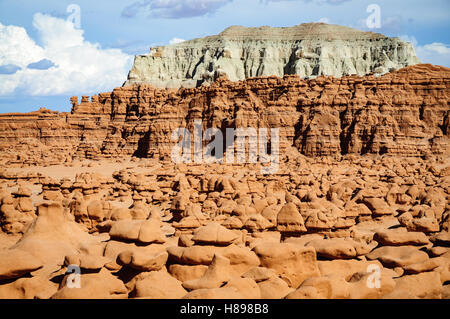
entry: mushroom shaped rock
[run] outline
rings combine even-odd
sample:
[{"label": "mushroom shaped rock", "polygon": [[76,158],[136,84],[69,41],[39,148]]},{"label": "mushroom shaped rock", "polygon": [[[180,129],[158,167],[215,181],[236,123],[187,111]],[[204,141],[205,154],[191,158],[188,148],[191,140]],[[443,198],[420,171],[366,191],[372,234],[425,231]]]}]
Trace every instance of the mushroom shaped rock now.
[{"label": "mushroom shaped rock", "polygon": [[99,273],[93,273],[81,274],[79,281],[75,280],[71,281],[72,279],[71,275],[66,275],[60,285],[60,288],[50,299],[126,299],[128,296],[128,292],[123,282],[114,276],[106,269],[102,269]]},{"label": "mushroom shaped rock", "polygon": [[315,239],[307,243],[305,247],[313,247],[315,250],[318,256],[333,259],[347,259],[356,257],[357,253],[353,243],[350,241],[343,238],[333,238],[329,239]]},{"label": "mushroom shaped rock", "polygon": [[293,291],[294,289],[289,286],[286,281],[276,276],[275,276],[260,282],[259,281],[258,285],[260,289],[261,299],[279,299],[283,298]]},{"label": "mushroom shaped rock", "polygon": [[232,287],[236,288],[243,297],[243,299],[259,299],[261,298],[261,294],[260,289],[256,282],[252,279],[250,278],[232,277],[227,283],[224,287],[225,288]]},{"label": "mushroom shaped rock", "polygon": [[164,234],[161,229],[161,224],[158,220],[154,219],[150,219],[143,221],[141,226],[140,229],[138,239],[139,242],[147,244],[152,243],[162,243],[166,242],[166,239]]},{"label": "mushroom shaped rock", "polygon": [[364,199],[363,202],[372,212],[373,216],[393,215],[395,211],[394,210],[394,209],[389,206],[382,198],[369,197]]},{"label": "mushroom shaped rock", "polygon": [[356,273],[350,277],[345,279],[349,282],[350,299],[379,299],[384,297],[393,291],[396,285],[395,279],[393,279],[391,273],[387,271],[381,271],[377,279],[374,278],[374,267],[365,271]]},{"label": "mushroom shaped rock", "polygon": [[277,216],[277,230],[281,232],[305,232],[306,230],[304,223],[303,217],[299,212],[297,206],[293,202],[289,202],[289,203],[282,207],[280,211]]},{"label": "mushroom shaped rock", "polygon": [[23,185],[20,185],[17,191],[13,192],[12,193],[13,196],[18,197],[31,197],[32,195],[32,191],[27,187]]},{"label": "mushroom shaped rock", "polygon": [[244,224],[241,219],[240,219],[236,216],[229,216],[222,222],[222,226],[223,226],[229,229],[240,229],[242,228]]},{"label": "mushroom shaped rock", "polygon": [[167,252],[157,248],[153,253],[146,249],[141,250],[139,249],[129,250],[122,252],[118,255],[117,260],[118,264],[123,265],[128,265],[133,268],[140,271],[157,271],[163,268],[167,262],[168,256]]},{"label": "mushroom shaped rock", "polygon": [[389,294],[383,297],[389,299],[411,299],[415,298],[424,299],[439,299],[442,297],[443,287],[440,278],[439,273],[432,271],[434,272],[426,272],[418,274],[413,275],[409,275],[403,276],[394,280],[396,284],[394,290]]},{"label": "mushroom shaped rock", "polygon": [[78,265],[81,269],[88,270],[100,270],[103,266],[112,261],[108,258],[100,255],[95,255],[83,253],[79,253],[81,254],[77,254],[66,256],[64,263],[66,266],[73,265]]},{"label": "mushroom shaped rock", "polygon": [[282,207],[280,205],[276,205],[274,204],[263,208],[265,209],[261,212],[261,216],[265,217],[268,221],[274,224],[278,223],[277,222],[277,217]]},{"label": "mushroom shaped rock", "polygon": [[194,234],[192,240],[196,243],[216,245],[229,245],[239,237],[239,235],[215,222],[212,222],[205,226],[199,228]]},{"label": "mushroom shaped rock", "polygon": [[306,220],[305,225],[308,230],[310,229],[317,230],[325,230],[332,229],[336,222],[337,218],[329,213],[324,212],[318,209],[310,209],[309,214]]},{"label": "mushroom shaped rock", "polygon": [[182,282],[190,280],[197,279],[201,278],[205,273],[208,268],[208,266],[204,265],[189,265],[171,264],[168,268],[169,272],[173,277]]},{"label": "mushroom shaped rock", "polygon": [[152,219],[149,220],[124,220],[116,221],[112,226],[109,232],[111,238],[126,240],[130,240],[147,244],[152,243],[165,243],[165,237],[161,230],[161,225],[159,221]]},{"label": "mushroom shaped rock", "polygon": [[273,269],[280,276],[287,281],[290,287],[297,288],[306,278],[320,275],[316,259],[316,253],[313,247],[302,247],[294,244],[286,243],[263,243],[254,247],[254,251],[260,260],[261,266]]},{"label": "mushroom shaped rock", "polygon": [[232,244],[228,246],[221,249],[220,253],[225,257],[229,259],[231,266],[236,273],[240,275],[244,273],[254,267],[260,265],[260,261],[258,257],[255,253],[247,247],[235,245],[236,244]]},{"label": "mushroom shaped rock", "polygon": [[40,276],[33,277],[26,277],[20,278],[10,282],[0,285],[0,299],[49,299],[58,289],[58,284],[51,281],[47,278]]},{"label": "mushroom shaped rock", "polygon": [[256,232],[265,230],[274,227],[274,224],[261,215],[259,214],[254,214],[250,216],[249,217],[244,224],[244,228],[245,228],[252,232]]},{"label": "mushroom shaped rock", "polygon": [[347,278],[333,274],[321,277],[307,278],[297,290],[286,297],[288,299],[368,299],[379,298],[391,292],[395,285],[393,278],[383,272],[380,276],[380,285],[371,286],[369,283],[371,278],[372,273],[368,272],[363,272],[359,273],[355,273]]},{"label": "mushroom shaped rock", "polygon": [[182,283],[180,281],[173,277],[164,270],[159,271],[153,271],[146,276],[142,279],[138,280],[135,285],[134,292],[134,296],[138,298],[161,299],[177,299],[181,298],[187,294],[187,291],[182,287]]},{"label": "mushroom shaped rock", "polygon": [[24,275],[40,268],[43,266],[42,262],[34,256],[28,252],[18,249],[4,249],[0,251],[0,280],[16,278],[20,277]]},{"label": "mushroom shaped rock", "polygon": [[211,264],[210,265],[203,276],[199,279],[183,282],[183,287],[190,290],[201,289],[219,288],[233,277],[234,273],[230,265],[230,260],[218,254],[215,254]]},{"label": "mushroom shaped rock", "polygon": [[374,250],[365,256],[370,260],[378,259],[385,267],[404,267],[409,265],[418,263],[423,262],[429,259],[428,254],[420,250],[416,247],[412,246],[384,246]]},{"label": "mushroom shaped rock", "polygon": [[408,265],[408,266],[403,267],[405,271],[406,274],[417,274],[419,273],[431,271],[441,266],[446,267],[444,266],[450,262],[443,257],[438,257],[436,258],[431,258],[427,260],[426,261]]},{"label": "mushroom shaped rock", "polygon": [[292,292],[286,296],[286,299],[345,299],[349,298],[349,285],[344,278],[336,276],[324,276],[322,277],[314,277],[306,279],[301,285],[298,289]]},{"label": "mushroom shaped rock", "polygon": [[374,235],[374,239],[382,245],[387,246],[397,246],[412,245],[416,246],[425,245],[429,244],[430,242],[425,234],[421,232],[410,232],[406,230],[408,229],[402,228],[396,229],[390,229],[377,231]]},{"label": "mushroom shaped rock", "polygon": [[212,261],[214,257],[214,253],[218,251],[218,247],[212,246],[195,246],[185,247],[173,246],[166,248],[169,255],[169,259],[173,262],[188,265],[209,265]]},{"label": "mushroom shaped rock", "polygon": [[419,232],[431,233],[432,232],[439,232],[440,228],[439,224],[436,218],[432,217],[419,217],[421,218],[416,218],[412,219],[411,224],[407,225],[406,226],[408,230],[408,231]]},{"label": "mushroom shaped rock", "polygon": [[200,227],[204,225],[205,218],[200,219],[196,216],[192,215],[184,217],[178,222],[175,222],[171,225],[176,228],[179,229],[195,229]]},{"label": "mushroom shaped rock", "polygon": [[99,244],[102,240],[83,231],[82,227],[71,219],[70,215],[65,213],[61,204],[57,202],[43,202],[38,208],[38,215],[22,237],[12,248],[20,249],[28,252],[41,261],[44,265],[43,269],[38,271],[51,272],[63,265],[66,256],[77,254],[81,248]]}]

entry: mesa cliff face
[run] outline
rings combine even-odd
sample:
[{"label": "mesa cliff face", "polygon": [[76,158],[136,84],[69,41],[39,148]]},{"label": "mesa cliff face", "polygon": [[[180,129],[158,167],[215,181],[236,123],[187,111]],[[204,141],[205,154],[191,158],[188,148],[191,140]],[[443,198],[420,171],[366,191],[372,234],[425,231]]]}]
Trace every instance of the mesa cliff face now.
[{"label": "mesa cliff face", "polygon": [[320,77],[310,80],[303,80],[296,76],[251,78],[241,82],[232,82],[222,77],[209,86],[175,90],[157,89],[149,85],[139,85],[117,88],[108,93],[102,93],[91,98],[84,96],[80,103],[76,97],[72,98],[73,108],[71,113],[62,113],[42,111],[25,114],[0,114],[0,149],[3,161],[33,163],[41,161],[59,163],[76,158],[102,159],[126,156],[168,158],[175,142],[170,140],[172,131],[180,127],[193,128],[194,120],[201,119],[204,129],[212,127],[223,129],[229,127],[280,128],[280,154],[295,150],[307,156],[339,156],[349,154],[381,154],[418,157],[432,154],[449,155],[450,123],[449,119],[450,69],[431,65],[416,65],[378,77],[372,76]]},{"label": "mesa cliff face", "polygon": [[225,74],[232,82],[258,76],[280,76],[296,74],[303,78],[324,75],[339,77],[346,75],[365,75],[372,73],[379,75],[411,65],[420,63],[411,44],[396,38],[390,38],[377,33],[365,32],[345,27],[320,23],[309,23],[287,28],[274,28],[270,27],[248,28],[238,26],[230,27],[218,35],[184,42],[172,45],[152,48],[149,54],[136,56],[134,64],[124,85],[147,83],[159,88],[195,87],[201,84],[213,82],[219,76]]}]

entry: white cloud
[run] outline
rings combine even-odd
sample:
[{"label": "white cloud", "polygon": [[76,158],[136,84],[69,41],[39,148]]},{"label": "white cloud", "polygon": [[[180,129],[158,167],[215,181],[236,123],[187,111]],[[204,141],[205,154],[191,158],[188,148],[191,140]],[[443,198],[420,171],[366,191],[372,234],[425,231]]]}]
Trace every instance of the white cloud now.
[{"label": "white cloud", "polygon": [[171,40],[169,42],[170,45],[175,44],[181,43],[186,41],[186,40],[178,38],[174,37],[176,38],[174,38]]},{"label": "white cloud", "polygon": [[420,60],[424,63],[430,63],[447,67],[450,67],[450,47],[446,44],[440,43],[436,43],[429,44],[422,46],[416,46],[416,53]]},{"label": "white cloud", "polygon": [[0,65],[10,64],[14,64],[22,67],[26,67],[30,63],[38,61],[44,58],[44,50],[31,39],[28,36],[24,28],[15,26],[5,26],[0,23]]},{"label": "white cloud", "polygon": [[[127,74],[132,62],[132,56],[125,54],[120,49],[102,49],[99,44],[86,41],[83,36],[83,30],[76,29],[72,22],[39,13],[33,16],[33,26],[37,29],[40,42],[42,46],[37,45],[28,35],[24,28],[16,26],[5,26],[0,23],[0,65],[13,64],[23,68],[14,74],[0,74],[0,95],[18,93],[28,95],[41,95],[80,94],[108,90],[121,85],[126,79]],[[44,59],[50,61],[56,66],[43,70],[26,68],[29,64],[38,62]]]},{"label": "white cloud", "polygon": [[449,47],[445,44],[436,42],[431,44],[425,45],[423,47],[424,50],[435,53],[441,55],[450,55],[450,47]]}]

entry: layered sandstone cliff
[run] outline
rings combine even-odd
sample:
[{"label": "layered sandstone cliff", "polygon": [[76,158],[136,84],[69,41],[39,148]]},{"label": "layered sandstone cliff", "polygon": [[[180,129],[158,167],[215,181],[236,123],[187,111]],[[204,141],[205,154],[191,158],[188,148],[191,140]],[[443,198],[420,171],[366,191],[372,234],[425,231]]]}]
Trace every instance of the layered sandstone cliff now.
[{"label": "layered sandstone cliff", "polygon": [[175,90],[157,89],[149,85],[139,85],[117,88],[108,93],[102,93],[91,98],[84,96],[80,104],[76,97],[72,98],[73,108],[71,113],[62,113],[43,111],[25,114],[0,114],[0,148],[3,160],[26,162],[40,161],[49,162],[52,157],[57,162],[74,158],[113,158],[123,156],[170,158],[170,152],[175,143],[170,136],[176,128],[186,127],[192,130],[195,120],[202,120],[203,128],[280,128],[280,150],[283,154],[292,148],[307,156],[339,156],[349,154],[381,154],[418,157],[430,154],[449,155],[450,120],[450,69],[431,65],[416,65],[379,77],[372,76],[320,77],[310,80],[303,80],[296,76],[251,78],[241,82],[232,82],[222,77],[210,86]]},{"label": "layered sandstone cliff", "polygon": [[195,87],[204,83],[210,83],[222,74],[226,74],[230,80],[235,81],[257,76],[280,76],[298,74],[301,78],[328,75],[338,77],[349,75],[384,74],[392,70],[420,63],[411,44],[396,38],[390,38],[377,33],[365,32],[341,26],[321,23],[310,23],[286,28],[276,28],[270,27],[248,28],[237,26],[230,27],[218,35],[184,42],[172,45],[152,48],[149,54],[136,56],[134,64],[124,85],[147,83],[160,88]]}]

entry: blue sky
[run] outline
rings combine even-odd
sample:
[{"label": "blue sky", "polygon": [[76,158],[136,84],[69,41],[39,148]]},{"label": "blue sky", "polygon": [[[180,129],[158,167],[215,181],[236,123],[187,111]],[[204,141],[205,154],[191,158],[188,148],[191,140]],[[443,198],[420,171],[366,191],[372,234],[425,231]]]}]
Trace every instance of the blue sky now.
[{"label": "blue sky", "polygon": [[76,1],[52,0],[0,0],[0,112],[25,112],[45,107],[61,111],[70,111],[69,96],[91,95],[111,90],[122,85],[132,64],[134,54],[146,54],[151,46],[168,44],[179,39],[185,40],[219,33],[231,25],[256,26],[290,26],[308,22],[322,21],[367,30],[366,20],[369,15],[366,8],[373,3],[379,6],[381,17],[381,28],[370,30],[390,36],[398,36],[413,43],[422,62],[450,66],[450,0],[378,0],[184,0],[100,0],[94,1],[80,0]]}]

